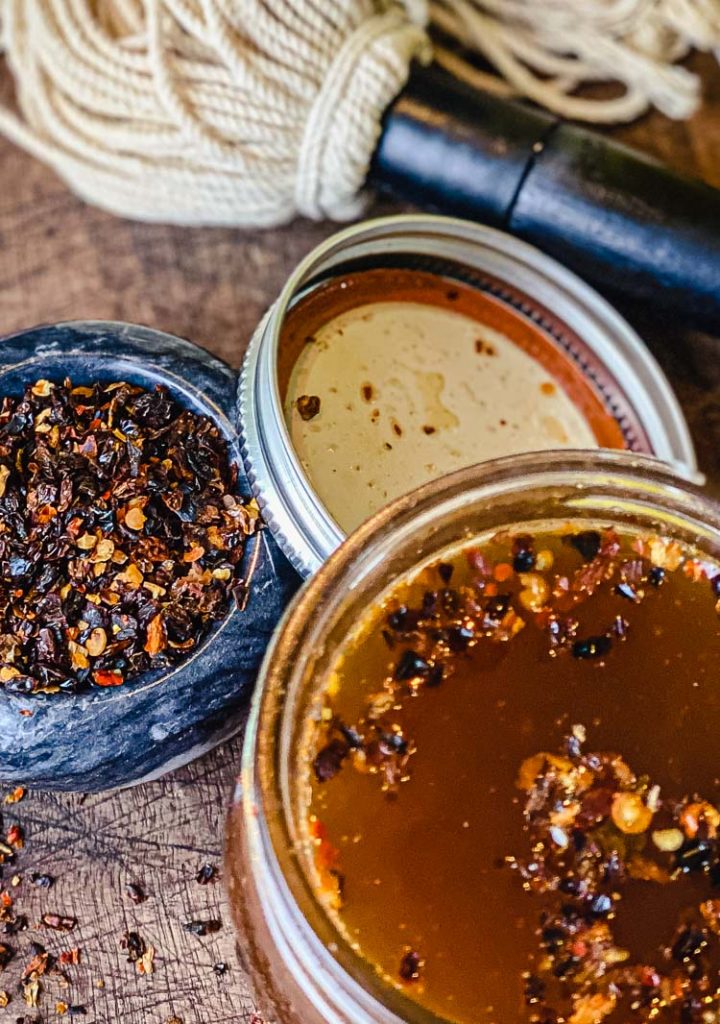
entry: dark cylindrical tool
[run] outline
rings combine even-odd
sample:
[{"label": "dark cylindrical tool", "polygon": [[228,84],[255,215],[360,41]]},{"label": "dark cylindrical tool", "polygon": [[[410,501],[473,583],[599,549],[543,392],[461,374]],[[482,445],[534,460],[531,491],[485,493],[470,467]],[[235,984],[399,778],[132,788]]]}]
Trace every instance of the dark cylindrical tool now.
[{"label": "dark cylindrical tool", "polygon": [[692,178],[676,174],[657,161],[595,133],[562,122],[548,114],[480,92],[435,66],[416,69],[403,93],[386,113],[383,132],[370,173],[373,184],[422,206],[504,228],[549,253],[604,290],[613,290],[673,311],[706,326],[720,328],[720,191]]}]

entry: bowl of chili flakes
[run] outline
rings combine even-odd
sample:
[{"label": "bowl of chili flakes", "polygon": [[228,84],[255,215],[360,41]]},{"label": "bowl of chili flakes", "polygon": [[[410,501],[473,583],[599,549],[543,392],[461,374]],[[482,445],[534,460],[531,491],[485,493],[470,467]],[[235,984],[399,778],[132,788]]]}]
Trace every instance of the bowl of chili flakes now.
[{"label": "bowl of chili flakes", "polygon": [[234,422],[236,375],[227,365],[188,341],[144,327],[112,322],[84,321],[33,328],[2,340],[0,351],[0,782],[21,782],[48,789],[93,791],[130,785],[156,777],[195,758],[232,735],[243,723],[248,692],[275,624],[298,581],[261,521],[244,474]]}]

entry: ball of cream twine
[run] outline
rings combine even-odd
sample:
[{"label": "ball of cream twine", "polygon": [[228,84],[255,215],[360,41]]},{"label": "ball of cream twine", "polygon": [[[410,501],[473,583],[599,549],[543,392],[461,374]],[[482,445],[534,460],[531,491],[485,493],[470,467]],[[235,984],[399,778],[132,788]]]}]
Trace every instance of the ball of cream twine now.
[{"label": "ball of cream twine", "polygon": [[[698,78],[676,63],[693,48],[720,51],[720,0],[0,0],[0,42],[15,80],[17,109],[0,108],[0,132],[53,167],[85,200],[135,219],[193,224],[272,225],[299,215],[348,219],[362,212],[364,183],[385,110],[403,88],[412,62],[433,59],[432,29],[476,51],[501,77],[487,74],[438,43],[434,55],[451,70],[488,88],[530,98],[561,115],[588,121],[630,120],[652,106],[675,118],[689,117],[699,102]],[[583,82],[620,81],[623,93],[607,101],[576,95]]]}]

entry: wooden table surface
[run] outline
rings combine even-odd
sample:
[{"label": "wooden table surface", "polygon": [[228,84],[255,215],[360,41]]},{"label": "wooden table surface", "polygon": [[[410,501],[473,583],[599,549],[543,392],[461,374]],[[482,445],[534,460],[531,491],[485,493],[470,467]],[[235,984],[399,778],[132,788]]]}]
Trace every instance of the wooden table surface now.
[{"label": "wooden table surface", "polygon": [[[60,1020],[56,1001],[87,1010],[71,1018],[90,1024],[214,1024],[260,1020],[238,959],[221,883],[200,886],[194,878],[202,864],[220,865],[224,812],[239,758],[240,738],[159,782],[126,791],[90,796],[29,793],[22,802],[2,808],[6,827],[19,820],[27,835],[16,869],[24,881],[11,891],[32,925],[46,912],[71,913],[79,922],[72,934],[27,932],[13,940],[22,954],[32,937],[40,938],[52,952],[81,947],[81,965],[67,968],[72,987],[63,989],[57,977],[48,977],[36,1008],[27,1009],[17,986],[23,954],[0,975],[0,987],[13,997],[7,1009],[0,1009],[0,1024]],[[333,230],[333,224],[300,222],[269,232],[188,229],[128,223],[83,205],[47,168],[0,140],[0,329],[3,333],[43,322],[80,318],[103,318],[135,321],[191,338],[238,367],[250,334],[297,260]],[[720,493],[720,362],[716,340],[686,327],[680,307],[673,321],[655,322],[652,309],[622,308],[643,335],[668,374],[687,412],[702,467],[714,492]],[[674,124],[656,114],[615,134],[720,187],[720,71],[709,59],[695,59],[705,76],[707,97],[704,109],[690,124]],[[156,951],[154,974],[141,977],[119,944],[125,931],[137,931]],[[195,919],[220,919],[223,928],[206,938],[187,933],[182,924]],[[31,872],[48,873],[57,880],[49,891],[35,887],[28,881]],[[124,894],[127,882],[139,882],[148,897],[137,906]]]}]

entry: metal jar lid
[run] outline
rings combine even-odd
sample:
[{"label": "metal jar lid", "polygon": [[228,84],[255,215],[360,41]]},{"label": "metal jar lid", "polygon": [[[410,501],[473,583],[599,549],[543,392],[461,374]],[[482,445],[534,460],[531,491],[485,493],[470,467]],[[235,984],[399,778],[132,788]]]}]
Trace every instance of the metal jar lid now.
[{"label": "metal jar lid", "polygon": [[401,215],[364,222],[333,235],[310,253],[291,274],[280,295],[254,332],[243,363],[238,390],[239,431],[248,476],[265,518],[281,549],[299,573],[307,577],[317,570],[346,536],[315,492],[295,452],[285,421],[278,379],[278,359],[285,316],[297,298],[325,280],[359,267],[399,266],[452,275],[484,291],[534,323],[589,380],[609,413],[617,421],[629,450],[650,454],[690,475],[696,472],[696,460],[686,421],[666,377],[638,335],[607,301],[570,271],[531,246],[502,232],[458,219],[424,215]]}]

